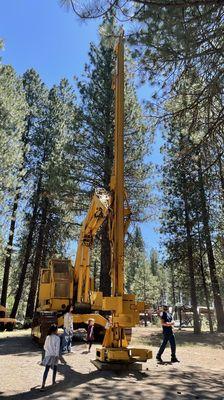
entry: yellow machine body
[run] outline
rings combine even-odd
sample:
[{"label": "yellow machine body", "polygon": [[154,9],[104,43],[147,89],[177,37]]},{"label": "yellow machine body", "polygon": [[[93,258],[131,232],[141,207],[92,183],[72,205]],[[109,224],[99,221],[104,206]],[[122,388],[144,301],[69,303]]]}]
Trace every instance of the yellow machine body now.
[{"label": "yellow machine body", "polygon": [[96,359],[101,362],[103,363],[108,362],[123,362],[127,363],[142,362],[146,362],[147,360],[152,358],[152,351],[148,349],[133,348],[129,347],[109,348],[102,347],[96,349]]},{"label": "yellow machine body", "polygon": [[0,306],[0,330],[5,330],[12,331],[16,322],[16,319],[8,317],[7,315],[7,311],[5,307],[1,305]]},{"label": "yellow machine body", "polygon": [[[74,304],[75,311],[73,319],[75,323],[84,323],[91,317],[95,319],[95,323],[105,327],[107,321],[95,311],[109,311],[112,315],[112,322],[104,337],[103,346],[96,351],[96,359],[100,362],[119,362],[132,363],[136,361],[146,361],[152,357],[152,352],[147,349],[129,348],[126,331],[139,323],[139,313],[143,311],[145,307],[143,302],[136,302],[134,294],[124,294],[124,240],[130,221],[131,212],[124,187],[124,52],[123,37],[120,36],[115,49],[117,57],[114,85],[115,95],[115,123],[114,146],[114,164],[110,184],[110,193],[101,188],[96,190],[86,217],[82,224],[74,268],[69,260],[51,260],[48,269],[43,269],[41,273],[38,312],[55,312],[58,324],[63,326],[62,310],[69,304]],[[111,253],[111,269],[112,295],[104,298],[102,293],[94,291],[93,282],[90,275],[90,251],[93,245],[95,236],[104,222],[108,224]],[[38,331],[37,324],[33,329],[34,334]],[[48,315],[50,321],[51,315]]]},{"label": "yellow machine body", "polygon": [[124,49],[123,38],[121,35],[115,48],[117,59],[114,84],[115,96],[115,123],[114,146],[114,165],[113,172],[110,183],[111,195],[111,211],[108,215],[108,223],[111,248],[111,266],[112,296],[103,298],[102,301],[102,310],[107,310],[112,312],[112,321],[111,326],[107,329],[102,347],[96,350],[96,360],[103,363],[111,363],[115,362],[124,363],[132,363],[138,361],[145,362],[152,357],[152,351],[145,349],[129,348],[125,332],[125,329],[133,327],[139,323],[139,313],[144,310],[145,306],[143,302],[136,302],[134,294],[124,294],[124,240],[130,221],[131,211],[128,204],[127,197],[124,186]]},{"label": "yellow machine body", "polygon": [[[102,336],[107,320],[99,314],[91,310],[99,310],[99,306],[102,305],[102,293],[96,291],[95,307],[91,308],[89,302],[84,303],[84,300],[78,303],[74,301],[74,288],[77,288],[78,284],[74,277],[74,268],[70,260],[66,259],[51,259],[47,268],[41,270],[38,300],[38,305],[32,324],[32,336],[41,344],[43,344],[49,328],[52,323],[56,323],[59,327],[63,327],[63,313],[67,305],[73,304],[78,308],[73,315],[73,322],[76,327],[80,327],[87,323],[89,318],[94,318],[96,327],[99,327],[99,335]],[[83,283],[85,277],[82,275]],[[85,293],[85,285],[83,284],[84,290]],[[90,283],[89,282],[88,291],[90,287]]]},{"label": "yellow machine body", "polygon": [[40,283],[38,301],[38,310],[46,311],[55,310],[63,310],[67,305],[71,304],[73,297],[73,267],[70,260],[64,259],[65,260],[51,259],[49,263],[49,268],[41,270]]}]

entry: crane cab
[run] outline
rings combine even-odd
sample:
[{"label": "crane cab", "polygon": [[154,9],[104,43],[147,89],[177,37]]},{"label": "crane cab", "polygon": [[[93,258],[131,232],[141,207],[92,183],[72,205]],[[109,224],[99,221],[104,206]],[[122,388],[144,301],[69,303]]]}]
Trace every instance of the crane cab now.
[{"label": "crane cab", "polygon": [[41,272],[40,281],[39,298],[37,310],[38,311],[50,310],[59,312],[61,310],[65,309],[68,304],[71,304],[73,297],[73,267],[70,260],[66,259],[51,259],[47,269],[42,269]]},{"label": "crane cab", "polygon": [[48,268],[41,268],[39,291],[37,308],[31,326],[32,337],[39,342],[42,346],[48,333],[50,325],[54,323],[58,323],[58,318],[61,316],[67,305],[71,304],[73,299],[73,267],[71,261],[67,259],[51,259],[48,264]]}]

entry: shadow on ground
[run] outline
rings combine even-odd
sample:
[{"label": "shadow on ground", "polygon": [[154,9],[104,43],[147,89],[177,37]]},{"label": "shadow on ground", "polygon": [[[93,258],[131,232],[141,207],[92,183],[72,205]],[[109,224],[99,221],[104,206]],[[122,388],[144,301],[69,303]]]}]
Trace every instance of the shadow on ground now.
[{"label": "shadow on ground", "polygon": [[[200,334],[194,334],[192,331],[182,330],[175,332],[175,336],[178,344],[178,346],[183,346],[188,345],[186,346],[200,345],[213,347],[219,349],[224,349],[224,333],[212,333],[204,332]],[[158,347],[161,343],[162,337],[162,333],[158,332],[151,332],[149,331],[147,336],[147,331],[144,331],[144,336],[143,334],[141,338],[141,342],[148,345],[152,345]]]},{"label": "shadow on ground", "polygon": [[[223,379],[223,371],[209,371],[194,365],[188,365],[188,370],[179,369],[178,366],[174,366],[171,370],[169,366],[155,367],[149,364],[149,370],[141,374],[139,372],[124,374],[107,371],[100,371],[96,370],[88,373],[81,373],[75,370],[68,364],[64,365],[59,365],[59,372],[63,377],[59,384],[53,387],[48,387],[45,392],[41,392],[38,387],[23,392],[8,394],[0,392],[0,399],[5,400],[41,400],[45,398],[65,400],[70,399],[78,399],[86,400],[90,398],[95,399],[117,399],[122,400],[139,399],[192,400],[196,399],[205,400],[223,400],[224,396]],[[41,349],[36,346],[26,335],[22,336],[14,336],[3,338],[0,342],[0,355],[14,354],[16,356],[24,355],[32,356],[41,353]],[[223,342],[224,335],[214,335],[203,334],[198,337],[188,332],[178,332],[178,344],[189,344],[192,340],[194,344],[211,345],[210,339],[213,343],[218,340],[220,346],[220,338]],[[161,339],[161,335],[157,333],[153,332],[150,337],[145,335],[143,339],[157,345]],[[80,367],[82,362],[82,356],[79,355],[80,359]]]},{"label": "shadow on ground", "polygon": [[32,337],[27,335],[13,336],[8,336],[0,337],[0,356],[3,355],[11,355],[9,354],[18,355],[25,355],[30,356],[34,354],[32,353],[41,353],[42,351],[38,344],[34,342],[31,338]]},{"label": "shadow on ground", "polygon": [[177,370],[157,372],[152,374],[149,372],[142,374],[138,373],[121,374],[117,374],[107,371],[102,372],[98,371],[94,371],[87,374],[82,374],[75,371],[68,365],[60,365],[59,369],[60,373],[64,375],[64,380],[59,383],[56,387],[48,387],[45,392],[41,392],[38,388],[34,388],[26,392],[10,395],[0,395],[0,399],[5,400],[28,400],[42,399],[46,397],[54,399],[76,399],[80,398],[83,400],[91,398],[94,399],[118,399],[122,400],[135,399],[164,399],[169,400],[173,399],[190,400],[196,399],[205,400],[222,400],[224,395],[223,384],[222,378],[219,374],[213,373],[211,377],[206,377],[206,381],[201,369],[193,367],[194,372],[185,372]]}]

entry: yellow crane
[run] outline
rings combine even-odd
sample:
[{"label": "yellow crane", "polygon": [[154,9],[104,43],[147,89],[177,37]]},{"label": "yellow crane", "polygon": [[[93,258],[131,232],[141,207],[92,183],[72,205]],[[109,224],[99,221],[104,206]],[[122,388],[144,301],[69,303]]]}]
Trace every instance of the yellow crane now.
[{"label": "yellow crane", "polygon": [[[40,338],[44,336],[44,328],[56,319],[59,326],[63,324],[62,312],[66,305],[73,304],[75,309],[74,318],[74,323],[84,322],[91,317],[95,319],[96,324],[105,327],[106,321],[104,317],[94,311],[110,311],[112,315],[112,323],[108,330],[102,347],[96,349],[97,367],[101,363],[121,362],[130,363],[137,361],[146,361],[152,357],[151,350],[128,347],[128,341],[125,333],[126,329],[134,327],[139,321],[139,313],[144,310],[144,302],[136,302],[134,294],[124,294],[124,239],[130,220],[131,211],[128,204],[124,183],[124,50],[123,35],[121,35],[115,48],[117,57],[114,86],[115,94],[115,123],[114,146],[114,159],[113,172],[111,177],[109,193],[102,189],[96,189],[87,215],[82,225],[74,268],[69,260],[61,260],[55,259],[50,261],[48,269],[43,269],[41,273],[39,295],[39,302],[37,311],[39,315],[33,322],[32,334]],[[90,252],[96,234],[105,220],[108,224],[111,249],[111,269],[112,295],[104,298],[102,292],[95,292],[90,274]]]}]

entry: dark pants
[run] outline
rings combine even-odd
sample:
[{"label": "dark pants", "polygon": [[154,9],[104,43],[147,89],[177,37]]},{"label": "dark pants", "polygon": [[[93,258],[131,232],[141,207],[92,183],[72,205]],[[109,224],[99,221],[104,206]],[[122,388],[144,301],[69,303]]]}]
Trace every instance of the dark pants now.
[{"label": "dark pants", "polygon": [[158,352],[157,356],[161,357],[166,347],[168,341],[169,341],[171,349],[171,356],[174,357],[175,357],[176,353],[176,346],[175,337],[173,333],[171,334],[163,334],[163,341]]},{"label": "dark pants", "polygon": [[87,340],[87,344],[89,345],[89,350],[90,350],[93,343],[93,340]]},{"label": "dark pants", "polygon": [[[48,365],[45,368],[45,370],[43,376],[43,386],[45,385],[48,374],[51,367],[52,366]],[[57,370],[57,365],[55,365],[53,369],[53,371],[52,382],[55,383]]]}]

